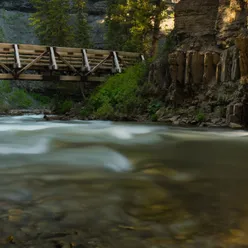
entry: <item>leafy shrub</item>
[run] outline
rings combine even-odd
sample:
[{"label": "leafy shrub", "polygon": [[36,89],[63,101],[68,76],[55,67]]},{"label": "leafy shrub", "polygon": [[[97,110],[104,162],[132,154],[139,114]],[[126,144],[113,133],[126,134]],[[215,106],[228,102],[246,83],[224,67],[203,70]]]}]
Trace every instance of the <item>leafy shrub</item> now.
[{"label": "leafy shrub", "polygon": [[164,44],[164,47],[162,49],[162,53],[167,53],[173,50],[173,49],[176,45],[176,39],[175,34],[173,31],[171,32],[166,36],[166,40]]},{"label": "leafy shrub", "polygon": [[131,114],[136,111],[141,103],[140,97],[137,92],[140,82],[144,77],[146,70],[146,66],[143,64],[138,64],[134,66],[129,68],[125,72],[121,74],[117,74],[109,78],[106,83],[97,88],[87,103],[82,115],[90,112],[98,118],[106,118],[110,116],[117,116]]},{"label": "leafy shrub", "polygon": [[161,107],[162,105],[160,101],[154,100],[149,104],[147,109],[150,116],[154,115]]},{"label": "leafy shrub", "polygon": [[151,119],[153,122],[157,122],[158,121],[158,117],[157,114],[153,114],[151,117]]},{"label": "leafy shrub", "polygon": [[70,100],[64,100],[64,101],[59,103],[56,111],[58,114],[64,114],[70,111],[73,106],[73,102]]},{"label": "leafy shrub", "polygon": [[16,89],[16,90],[12,92],[12,93],[8,98],[10,105],[13,106],[20,108],[27,108],[31,106],[32,105],[32,101],[30,97],[26,92],[25,90],[21,89]]},{"label": "leafy shrub", "polygon": [[51,98],[47,96],[44,96],[37,93],[32,93],[29,95],[31,95],[33,99],[40,103],[44,105],[50,104],[51,102]]},{"label": "leafy shrub", "polygon": [[8,81],[1,81],[0,84],[0,93],[5,94],[11,93],[12,89],[10,85],[10,82]]},{"label": "leafy shrub", "polygon": [[196,117],[196,119],[198,122],[202,122],[205,121],[206,118],[204,113],[203,112],[199,112]]},{"label": "leafy shrub", "polygon": [[2,99],[0,99],[0,113],[7,113],[10,109],[9,105]]},{"label": "leafy shrub", "polygon": [[111,105],[107,103],[107,104],[102,105],[100,108],[99,107],[95,113],[95,116],[98,118],[102,118],[107,119],[112,118],[114,115],[114,109]]}]

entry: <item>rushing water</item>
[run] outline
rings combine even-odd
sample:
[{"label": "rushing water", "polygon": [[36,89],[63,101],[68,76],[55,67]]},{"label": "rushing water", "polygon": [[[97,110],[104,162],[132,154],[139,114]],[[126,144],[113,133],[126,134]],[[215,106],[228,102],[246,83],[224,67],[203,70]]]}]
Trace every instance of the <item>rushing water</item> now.
[{"label": "rushing water", "polygon": [[102,122],[98,121],[44,122],[41,116],[24,116],[20,117],[0,117],[0,247],[48,247],[123,248],[214,247],[248,247],[248,132],[242,131],[173,128],[162,125]]}]

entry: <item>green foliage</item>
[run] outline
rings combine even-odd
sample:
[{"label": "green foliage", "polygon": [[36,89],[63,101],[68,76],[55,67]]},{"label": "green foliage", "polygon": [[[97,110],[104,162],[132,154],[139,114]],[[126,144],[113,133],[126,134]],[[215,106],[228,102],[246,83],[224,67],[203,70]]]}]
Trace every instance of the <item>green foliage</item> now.
[{"label": "green foliage", "polygon": [[29,93],[25,91],[27,90],[22,89],[12,88],[10,82],[6,80],[7,81],[0,81],[0,112],[4,112],[4,110],[8,110],[12,108],[22,108],[43,107],[45,106],[48,107],[51,105],[52,100],[50,97],[41,95],[37,93]]},{"label": "green foliage", "polygon": [[175,34],[172,32],[167,35],[165,43],[163,48],[162,51],[163,54],[170,52],[175,48],[176,44]]},{"label": "green foliage", "polygon": [[147,109],[150,116],[154,115],[157,111],[161,108],[162,104],[160,101],[154,100],[151,102],[150,102]]},{"label": "green foliage", "polygon": [[72,101],[67,99],[68,100],[60,101],[58,102],[55,110],[56,112],[56,113],[60,114],[64,114],[70,111],[73,106],[73,102]]},{"label": "green foliage", "polygon": [[111,77],[93,93],[84,109],[81,113],[84,117],[90,113],[91,113],[98,118],[102,118],[106,119],[114,116],[129,115],[133,114],[140,106],[142,101],[140,97],[137,93],[140,81],[143,79],[146,71],[146,66],[143,64],[139,64],[129,68],[122,74],[117,74]]},{"label": "green foliage", "polygon": [[145,53],[150,53],[154,54],[159,36],[160,26],[161,21],[166,18],[167,14],[167,8],[166,1],[162,0],[156,0],[158,1],[150,0],[108,0],[108,6],[106,22],[107,28],[107,33],[106,37],[108,44],[109,48],[118,50],[137,51]]},{"label": "green foliage", "polygon": [[3,98],[2,100],[0,96],[0,113],[7,113],[9,111],[10,107],[9,106]]},{"label": "green foliage", "polygon": [[95,115],[96,118],[111,119],[115,116],[115,112],[113,107],[107,102],[107,103],[103,105],[96,110]]},{"label": "green foliage", "polygon": [[198,112],[197,116],[196,114],[196,119],[198,122],[202,122],[205,121],[206,117],[204,113],[200,111],[201,112]]},{"label": "green foliage", "polygon": [[2,27],[0,27],[0,42],[5,42],[5,37],[4,32]]},{"label": "green foliage", "polygon": [[160,101],[156,100],[153,100],[148,104],[147,111],[149,115],[151,120],[155,122],[158,120],[157,111],[162,107],[162,103]]},{"label": "green foliage", "polygon": [[1,81],[0,84],[0,94],[4,94],[9,93],[13,90],[12,89],[10,85],[10,82],[6,80],[7,81]]},{"label": "green foliage", "polygon": [[155,114],[154,113],[151,117],[151,119],[153,122],[157,122],[158,120],[158,116]]},{"label": "green foliage", "polygon": [[17,89],[12,92],[13,93],[9,96],[8,100],[11,106],[14,106],[20,108],[27,108],[31,106],[32,104],[32,100],[25,90],[21,89]]},{"label": "green foliage", "polygon": [[90,31],[90,27],[87,21],[86,10],[86,2],[81,0],[74,0],[74,7],[76,14],[76,19],[75,32],[74,30],[75,36],[75,45],[79,47],[81,47],[88,48],[92,46],[91,42]]},{"label": "green foliage", "polygon": [[51,98],[47,96],[44,96],[40,94],[36,93],[30,93],[31,97],[38,102],[43,105],[47,105],[51,103]]},{"label": "green foliage", "polygon": [[[86,45],[86,47],[90,45],[89,28],[86,18],[85,13],[85,0],[73,0],[73,3],[69,0],[30,0],[36,9],[36,12],[32,14],[32,17],[30,18],[31,24],[35,29],[35,31],[42,44],[48,45],[61,46]],[[72,22],[70,12],[76,13],[76,21],[72,27]]]}]

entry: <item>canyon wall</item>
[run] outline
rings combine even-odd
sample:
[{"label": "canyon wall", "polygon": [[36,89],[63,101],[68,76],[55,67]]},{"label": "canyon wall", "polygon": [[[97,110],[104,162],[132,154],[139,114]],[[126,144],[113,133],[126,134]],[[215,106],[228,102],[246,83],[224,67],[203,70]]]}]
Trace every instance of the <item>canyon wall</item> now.
[{"label": "canyon wall", "polygon": [[[176,48],[169,53],[166,66],[166,70],[167,76],[161,81],[161,68],[156,71],[156,66],[153,65],[150,74],[150,81],[157,82],[159,79],[166,90],[164,99],[168,106],[172,106],[175,109],[173,114],[168,109],[160,113],[160,118],[165,120],[170,119],[174,122],[181,122],[185,124],[195,123],[199,121],[214,125],[219,125],[248,126],[248,58],[247,13],[247,0],[182,0],[175,6],[175,23],[174,38],[177,42]],[[177,118],[171,116],[176,113]]]}]

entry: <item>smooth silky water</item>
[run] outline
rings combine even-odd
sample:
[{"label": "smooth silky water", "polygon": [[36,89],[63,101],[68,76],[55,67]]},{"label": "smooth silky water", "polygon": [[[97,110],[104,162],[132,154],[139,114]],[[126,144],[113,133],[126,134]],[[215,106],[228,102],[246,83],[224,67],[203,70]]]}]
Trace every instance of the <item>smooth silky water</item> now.
[{"label": "smooth silky water", "polygon": [[42,116],[0,117],[0,247],[64,247],[106,248],[110,247],[125,248],[212,247],[248,247],[248,132],[214,129],[174,128],[159,124],[119,123],[100,121],[91,121],[49,122],[43,121]]}]

